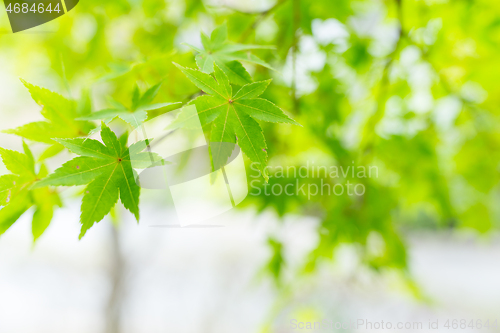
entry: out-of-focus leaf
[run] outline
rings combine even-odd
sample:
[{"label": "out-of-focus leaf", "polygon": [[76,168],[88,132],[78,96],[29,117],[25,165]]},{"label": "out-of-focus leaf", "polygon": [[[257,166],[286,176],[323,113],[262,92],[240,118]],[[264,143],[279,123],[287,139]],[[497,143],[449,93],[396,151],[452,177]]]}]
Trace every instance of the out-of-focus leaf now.
[{"label": "out-of-focus leaf", "polygon": [[202,33],[201,36],[204,49],[202,50],[191,45],[189,45],[194,51],[198,52],[196,59],[196,63],[201,71],[209,74],[214,71],[214,63],[225,72],[231,82],[238,85],[243,85],[251,82],[250,76],[244,68],[238,61],[244,61],[272,69],[270,65],[248,51],[256,49],[268,49],[273,47],[266,46],[238,44],[228,42],[227,37],[227,25],[223,24],[214,30],[210,37]]}]

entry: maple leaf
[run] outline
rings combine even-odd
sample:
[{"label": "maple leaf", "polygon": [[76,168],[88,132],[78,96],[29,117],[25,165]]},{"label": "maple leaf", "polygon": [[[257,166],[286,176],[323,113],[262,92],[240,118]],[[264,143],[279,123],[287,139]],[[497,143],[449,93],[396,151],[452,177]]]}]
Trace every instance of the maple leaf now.
[{"label": "maple leaf", "polygon": [[[119,118],[126,122],[135,128],[139,127],[148,117],[147,111],[156,110],[168,106],[180,103],[159,103],[151,104],[151,103],[157,95],[162,83],[160,83],[148,89],[142,96],[137,85],[132,95],[132,99],[130,107],[127,107],[113,100],[114,107],[95,112],[87,116],[79,118],[82,120],[102,120],[107,124],[115,118]],[[94,133],[100,129],[101,128],[97,128]]]},{"label": "maple leaf", "polygon": [[49,225],[52,219],[55,206],[62,206],[58,193],[47,188],[39,189],[30,189],[30,186],[39,179],[47,175],[47,171],[43,163],[40,167],[38,173],[35,170],[35,161],[29,148],[23,141],[24,154],[16,151],[0,148],[0,155],[6,168],[13,173],[0,176],[0,206],[4,206],[0,211],[0,235],[9,229],[30,207],[35,206],[35,212],[32,219],[32,233],[35,241],[42,235]]},{"label": "maple leaf", "polygon": [[201,39],[204,49],[200,49],[189,44],[186,44],[198,53],[195,58],[198,66],[201,71],[209,74],[214,71],[214,63],[225,72],[231,82],[238,85],[244,85],[252,82],[251,77],[239,61],[244,61],[273,69],[270,65],[248,51],[255,49],[269,49],[274,47],[255,45],[231,43],[228,40],[227,25],[223,24],[214,30],[209,37],[201,32]]},{"label": "maple leaf", "polygon": [[57,141],[73,153],[81,155],[67,162],[46,178],[36,183],[32,188],[38,188],[48,186],[62,186],[87,185],[82,203],[80,221],[82,225],[80,239],[84,236],[87,230],[106,216],[115,205],[119,198],[126,209],[133,213],[138,222],[139,218],[139,202],[140,188],[136,182],[136,176],[130,161],[134,160],[134,165],[146,164],[145,168],[163,161],[157,154],[141,151],[148,146],[143,140],[127,148],[106,125],[101,123],[101,138],[103,142],[91,139],[61,139]]},{"label": "maple leaf", "polygon": [[80,103],[75,102],[47,89],[33,85],[23,80],[21,80],[28,89],[34,101],[42,107],[41,114],[47,120],[29,123],[18,128],[2,131],[5,133],[17,135],[27,139],[53,145],[40,157],[43,159],[53,156],[61,151],[63,147],[54,142],[53,138],[70,138],[86,136],[95,126],[89,122],[76,119],[90,112],[90,108],[86,107],[81,107]]},{"label": "maple leaf", "polygon": [[[197,87],[208,94],[199,97],[194,100],[202,126],[212,123],[211,135],[210,139],[212,159],[217,164],[213,167],[222,166],[231,154],[230,145],[213,145],[213,143],[220,142],[237,143],[245,154],[249,157],[251,161],[259,163],[259,167],[267,181],[268,178],[266,170],[267,160],[266,144],[262,129],[256,120],[279,123],[299,124],[288,116],[278,107],[269,101],[258,97],[265,91],[271,80],[257,82],[244,85],[234,94],[226,74],[215,64],[215,79],[211,76],[200,71],[188,68],[175,64]],[[190,117],[181,113],[172,126],[181,126],[188,123]]]}]

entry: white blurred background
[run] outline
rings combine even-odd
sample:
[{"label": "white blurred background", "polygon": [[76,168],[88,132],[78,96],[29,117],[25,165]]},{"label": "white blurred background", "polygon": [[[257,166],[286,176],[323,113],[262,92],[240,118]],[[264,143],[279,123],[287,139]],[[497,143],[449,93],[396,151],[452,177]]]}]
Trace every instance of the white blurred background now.
[{"label": "white blurred background", "polygon": [[[356,262],[352,249],[346,247],[340,250],[335,265],[323,267],[317,276],[297,283],[285,304],[269,279],[258,274],[270,254],[265,244],[270,231],[286,243],[289,266],[298,263],[315,242],[315,220],[292,216],[280,224],[272,214],[255,215],[251,212],[229,212],[213,220],[214,224],[226,224],[220,228],[176,228],[152,227],[147,224],[163,223],[173,212],[168,208],[142,205],[143,223],[139,227],[132,218],[125,218],[118,234],[122,257],[124,261],[121,271],[123,291],[120,296],[123,303],[121,322],[123,332],[258,332],[269,324],[272,331],[291,332],[290,319],[312,321],[326,319],[344,322],[360,319],[390,322],[423,322],[425,328],[429,320],[440,319],[441,331],[449,331],[443,326],[446,319],[490,320],[491,324],[497,319],[500,302],[500,269],[498,265],[500,250],[498,239],[476,240],[469,236],[455,237],[444,234],[425,234],[410,235],[410,270],[426,299],[418,301],[402,288],[398,277],[389,273],[376,275],[364,271]],[[74,202],[68,207],[58,211],[54,222],[32,249],[29,218],[22,218],[0,240],[0,333],[37,332],[106,332],[107,309],[113,282],[114,253],[111,221],[105,220],[96,225],[82,241],[78,241],[78,203]],[[481,332],[494,332],[499,330],[482,328]],[[468,332],[475,330],[467,328],[459,331]],[[407,332],[420,330],[393,330]],[[361,329],[348,331],[371,331]]]}]

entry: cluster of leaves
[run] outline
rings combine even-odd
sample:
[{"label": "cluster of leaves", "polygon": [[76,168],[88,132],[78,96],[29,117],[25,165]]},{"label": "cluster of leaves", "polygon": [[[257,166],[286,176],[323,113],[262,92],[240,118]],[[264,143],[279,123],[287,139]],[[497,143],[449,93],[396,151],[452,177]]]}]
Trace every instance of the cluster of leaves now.
[{"label": "cluster of leaves", "polygon": [[[84,236],[87,230],[106,216],[120,199],[123,205],[139,220],[139,201],[140,189],[136,181],[137,177],[132,167],[132,158],[136,167],[149,167],[163,161],[160,156],[144,150],[149,142],[140,141],[127,148],[127,131],[118,139],[115,133],[103,121],[97,129],[89,120],[104,118],[109,122],[113,119],[120,118],[129,123],[132,127],[136,127],[147,118],[146,111],[164,107],[172,103],[149,104],[157,94],[160,85],[153,86],[141,96],[137,88],[133,95],[133,106],[129,109],[119,109],[94,112],[76,112],[76,103],[48,90],[24,82],[36,102],[43,106],[42,113],[50,122],[35,122],[7,132],[35,141],[51,144],[50,148],[40,156],[37,164],[27,144],[23,142],[24,154],[18,152],[0,148],[0,155],[10,174],[0,177],[0,205],[4,206],[0,211],[0,233],[4,233],[14,222],[32,206],[37,207],[33,217],[33,235],[35,240],[46,230],[53,216],[53,207],[62,205],[59,195],[52,186],[66,186],[87,185],[84,191],[81,209],[80,221],[82,225],[80,238]],[[44,160],[60,152],[63,148],[80,156],[65,163],[49,176]],[[88,138],[90,134],[96,130],[100,131],[101,141]]]},{"label": "cluster of leaves", "polygon": [[52,139],[55,138],[71,138],[81,136],[86,136],[95,126],[90,122],[78,119],[87,115],[91,112],[89,104],[88,96],[85,95],[79,103],[64,97],[47,89],[35,86],[23,80],[21,80],[29,91],[34,101],[42,107],[41,114],[47,120],[30,123],[15,129],[5,130],[4,133],[13,134],[18,135],[28,140],[50,144],[50,146],[41,157],[42,160],[53,156],[61,151],[63,147]]},{"label": "cluster of leaves", "polygon": [[57,192],[49,188],[31,189],[32,185],[42,178],[47,176],[47,168],[42,164],[37,168],[33,155],[26,143],[23,142],[24,153],[0,148],[0,155],[6,168],[13,173],[0,176],[0,206],[4,206],[0,211],[0,235],[12,226],[12,224],[31,207],[34,206],[35,210],[32,220],[32,233],[35,241],[45,231],[53,217],[54,208],[62,205],[59,196]]},{"label": "cluster of leaves", "polygon": [[[182,71],[199,89],[203,90],[207,94],[198,97],[192,102],[196,107],[203,127],[211,123],[210,142],[222,142],[237,143],[250,160],[257,163],[266,179],[268,178],[266,171],[267,159],[266,144],[262,129],[256,120],[279,123],[286,123],[298,125],[298,123],[285,114],[281,109],[269,101],[258,97],[265,91],[271,80],[262,81],[246,84],[234,93],[228,77],[219,67],[215,64],[215,79],[211,76],[200,71],[178,66]],[[217,145],[218,150],[211,150],[213,159],[223,164],[231,154],[230,150],[221,151],[221,145]],[[180,114],[177,122],[182,123],[188,120],[184,115]]]},{"label": "cluster of leaves", "polygon": [[192,45],[186,44],[198,53],[196,56],[196,63],[201,71],[208,74],[214,72],[214,64],[224,71],[232,83],[241,86],[252,82],[251,77],[239,61],[242,61],[263,66],[272,70],[271,66],[253,54],[244,51],[259,49],[269,49],[269,46],[253,45],[233,43],[228,42],[228,37],[227,26],[225,23],[214,30],[209,38],[205,33],[201,33],[201,39],[204,49],[200,49]]},{"label": "cluster of leaves", "polygon": [[[222,142],[237,143],[250,160],[258,164],[267,182],[268,176],[266,171],[267,161],[267,147],[262,129],[257,121],[294,124],[300,125],[269,100],[259,98],[267,88],[271,80],[253,82],[250,76],[239,60],[243,60],[252,64],[260,65],[267,68],[272,67],[253,54],[244,51],[269,47],[232,43],[228,41],[227,25],[223,24],[212,32],[210,38],[202,32],[201,37],[204,49],[202,50],[190,45],[197,53],[196,60],[199,70],[188,68],[175,64],[195,85],[205,93],[189,103],[196,106],[201,123],[210,134],[209,141],[213,143]],[[231,153],[230,149],[222,149],[231,146],[216,145],[211,148],[212,159],[222,166]],[[177,122],[182,124],[190,120],[181,113]],[[213,77],[209,74],[214,73]]]},{"label": "cluster of leaves", "polygon": [[[40,170],[35,173],[35,160],[27,145],[23,141],[25,154],[3,149],[0,153],[6,166],[13,174],[0,177],[1,205],[5,206],[0,212],[0,232],[4,232],[32,205],[37,206],[33,219],[33,233],[36,240],[48,226],[53,215],[53,207],[62,205],[54,186],[73,186],[86,185],[83,194],[80,219],[81,227],[80,239],[84,236],[89,228],[109,214],[120,198],[122,205],[139,220],[139,206],[140,188],[137,183],[137,176],[132,164],[136,167],[150,167],[165,162],[156,153],[143,151],[152,140],[136,142],[127,148],[127,131],[119,138],[108,126],[114,119],[121,119],[132,129],[139,127],[148,119],[148,112],[180,103],[152,103],[161,89],[162,83],[154,85],[142,94],[136,85],[129,108],[110,98],[112,108],[91,112],[90,102],[86,98],[81,108],[76,102],[46,89],[35,86],[23,81],[35,101],[43,107],[41,113],[48,121],[36,122],[4,132],[51,145],[40,157]],[[271,102],[259,97],[267,88],[271,80],[253,82],[247,71],[237,59],[244,59],[256,64],[271,67],[255,56],[244,57],[243,51],[258,48],[254,45],[231,44],[227,40],[227,26],[223,25],[212,32],[211,39],[202,34],[205,50],[196,49],[200,54],[195,58],[202,71],[176,65],[204,94],[188,103],[196,105],[203,126],[212,125],[207,129],[212,143],[221,142],[237,143],[250,160],[260,164],[264,175],[267,159],[266,144],[262,129],[257,121],[298,124]],[[50,175],[42,161],[57,154],[64,149],[79,156],[67,162]],[[212,159],[224,163],[232,152],[223,150],[219,144],[217,149],[211,148]],[[176,122],[176,126],[182,126],[189,119],[181,112]],[[92,134],[100,132],[101,141],[89,138]],[[101,120],[101,124],[97,126],[90,121]]]},{"label": "cluster of leaves", "polygon": [[161,109],[171,105],[175,105],[180,103],[157,103],[151,104],[151,103],[157,95],[161,87],[162,83],[158,83],[149,89],[141,95],[139,88],[136,86],[133,92],[130,106],[128,107],[110,98],[110,102],[114,107],[104,110],[98,111],[80,118],[82,120],[103,120],[106,124],[117,118],[118,118],[124,121],[134,128],[139,127],[148,117],[148,111],[151,111]]},{"label": "cluster of leaves", "polygon": [[[70,186],[87,184],[82,201],[80,221],[82,225],[80,238],[84,236],[86,232],[94,223],[102,220],[111,210],[115,205],[119,196],[125,208],[129,210],[139,221],[139,202],[140,188],[137,184],[131,162],[130,151],[135,152],[135,146],[126,147],[126,135],[121,141],[103,122],[100,134],[103,143],[92,139],[75,139],[57,140],[68,150],[81,156],[67,162],[46,178],[36,183],[32,188],[41,188],[50,186]],[[142,147],[142,141],[137,144]]]},{"label": "cluster of leaves", "polygon": [[[365,262],[375,269],[386,267],[404,268],[406,261],[400,227],[431,229],[465,227],[485,232],[498,227],[498,166],[500,162],[497,112],[500,96],[497,82],[498,30],[499,3],[485,0],[445,2],[409,0],[380,2],[344,0],[336,2],[332,12],[332,1],[279,0],[263,12],[247,13],[232,8],[215,9],[198,0],[182,0],[183,12],[158,18],[156,13],[169,10],[169,3],[163,0],[126,0],[108,1],[88,0],[81,3],[75,15],[59,21],[60,27],[57,33],[27,43],[20,39],[15,45],[19,55],[30,57],[39,52],[50,59],[51,67],[72,82],[81,82],[89,75],[107,81],[114,90],[113,96],[120,100],[130,100],[130,87],[137,82],[158,82],[165,78],[176,84],[163,85],[159,93],[162,100],[195,103],[210,141],[227,140],[239,143],[250,160],[271,163],[285,162],[298,167],[313,158],[335,166],[376,165],[380,171],[379,179],[362,180],[368,192],[362,198],[345,196],[304,198],[293,196],[251,196],[245,203],[263,210],[274,210],[281,216],[291,213],[312,214],[320,218],[317,247],[311,252],[306,267],[311,272],[324,259],[331,259],[340,244],[349,243],[361,247]],[[74,138],[82,135],[64,132],[71,129],[47,108],[47,121],[17,133],[30,140],[50,144],[46,157],[65,147],[51,138]],[[226,21],[230,29],[222,25],[209,36],[201,34],[202,47],[189,46],[196,52],[196,63],[188,53],[172,52],[186,31],[185,22],[202,22],[207,16],[220,23]],[[132,106],[114,105],[109,113],[91,116],[88,108],[71,107],[78,116],[70,116],[87,136],[95,125],[83,119],[109,119],[118,115],[130,119],[141,107],[132,101]],[[290,119],[265,102],[262,111],[258,94],[298,116],[303,127],[293,127],[292,132],[265,122],[271,120],[291,123]],[[280,237],[274,237],[271,248],[274,254],[268,269],[279,279],[286,258],[287,244],[279,247]],[[70,34],[81,25],[80,14],[96,19],[93,38],[83,46]],[[268,87],[264,82],[277,74],[270,67],[271,62],[277,68],[287,67],[296,70],[293,82],[284,80]],[[109,36],[116,32],[116,20],[132,20],[126,41],[117,45]],[[380,234],[386,250],[375,259],[367,255],[370,234]],[[200,94],[171,62],[182,64],[181,70],[206,94],[190,100]],[[255,91],[252,99],[236,98],[247,84]],[[426,110],[414,109],[415,100],[431,102]],[[310,91],[300,92],[302,78],[313,87]],[[246,144],[243,132],[255,135],[256,140]],[[242,63],[250,63],[255,84]],[[25,58],[19,58],[24,67],[34,63]],[[301,71],[310,61],[315,63],[314,68]],[[379,31],[394,30],[381,39]],[[282,180],[270,177],[269,185]],[[137,112],[138,119],[144,119],[144,112]],[[229,38],[246,44],[229,43]],[[250,45],[266,43],[276,47]],[[63,133],[47,135],[51,131]]]}]

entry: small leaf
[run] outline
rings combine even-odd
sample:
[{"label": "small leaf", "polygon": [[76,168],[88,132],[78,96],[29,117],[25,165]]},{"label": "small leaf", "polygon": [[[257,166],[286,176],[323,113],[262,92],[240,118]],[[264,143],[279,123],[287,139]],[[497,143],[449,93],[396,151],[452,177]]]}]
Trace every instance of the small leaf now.
[{"label": "small leaf", "polygon": [[64,146],[58,143],[55,143],[45,150],[39,158],[39,161],[43,161],[56,155],[61,152],[64,148]]},{"label": "small leaf", "polygon": [[53,217],[54,210],[52,206],[47,205],[43,205],[38,207],[35,212],[33,216],[32,223],[32,233],[35,241],[43,234],[49,225]]},{"label": "small leaf", "polygon": [[84,196],[82,201],[80,222],[82,225],[81,232],[79,238],[81,239],[85,234],[88,229],[92,227],[94,223],[102,220],[110,211],[113,206],[117,203],[119,195],[119,187],[120,185],[117,170],[118,165],[114,164],[105,168],[103,173],[93,181],[86,187]]},{"label": "small leaf", "polygon": [[132,97],[132,104],[131,109],[134,110],[136,109],[139,104],[140,94],[140,92],[138,86],[136,85],[133,92]]},{"label": "small leaf", "polygon": [[221,61],[214,62],[225,72],[229,79],[231,83],[241,86],[253,82],[250,75],[240,62],[236,61],[231,61],[226,63]]},{"label": "small leaf", "polygon": [[52,217],[53,205],[62,205],[57,194],[47,189],[35,190],[30,187],[40,178],[47,176],[47,170],[44,164],[40,164],[38,175],[35,172],[35,160],[31,151],[27,144],[23,141],[24,154],[0,148],[0,153],[6,166],[15,174],[11,174],[0,177],[0,206],[5,206],[0,211],[0,234],[4,233],[8,228],[13,225],[16,221],[27,209],[33,205],[36,207],[36,212],[33,218],[33,228],[35,238],[39,237],[48,225]]},{"label": "small leaf", "polygon": [[20,153],[16,151],[0,148],[0,155],[6,168],[11,172],[18,175],[25,176],[35,176],[35,172],[34,167],[32,162],[32,158],[31,158],[24,154]]},{"label": "small leaf", "polygon": [[162,85],[162,82],[160,82],[147,90],[140,99],[139,103],[140,107],[142,105],[146,105],[152,102],[157,95]]},{"label": "small leaf", "polygon": [[227,37],[228,39],[227,25],[228,24],[224,23],[212,31],[210,41],[211,41],[211,45],[214,47],[222,46],[225,41],[226,43]]},{"label": "small leaf", "polygon": [[116,163],[114,161],[110,161],[107,163],[103,163],[103,160],[84,156],[77,157],[65,163],[48,177],[36,183],[32,186],[32,189],[48,186],[70,186],[87,184],[92,181],[103,172],[104,169]]},{"label": "small leaf", "polygon": [[114,159],[113,153],[105,146],[100,142],[96,140],[92,139],[61,139],[55,140],[61,144],[73,153],[84,156],[100,158],[109,159]]},{"label": "small leaf", "polygon": [[71,138],[85,136],[95,127],[91,123],[77,120],[86,110],[77,110],[77,103],[47,89],[35,86],[23,80],[21,80],[29,90],[33,99],[42,107],[41,114],[45,117],[47,121],[35,122],[10,130],[4,131],[4,133],[13,134],[35,141],[47,143],[53,143],[52,138]]},{"label": "small leaf", "polygon": [[213,77],[208,74],[192,69],[183,67],[175,63],[173,64],[182,71],[198,88],[209,94],[214,95],[220,95],[223,99],[225,97],[222,91],[220,91],[218,84]]},{"label": "small leaf", "polygon": [[54,191],[47,189],[41,189],[33,191],[33,196],[36,208],[33,216],[32,223],[32,230],[33,238],[34,242],[42,235],[50,224],[54,214],[54,207],[57,206],[61,207],[62,205],[58,194]]},{"label": "small leaf", "polygon": [[147,112],[142,110],[141,110],[130,113],[122,113],[117,115],[117,118],[118,117],[129,124],[134,128],[136,128],[140,126],[147,118]]},{"label": "small leaf", "polygon": [[231,99],[232,97],[232,89],[227,76],[217,65],[215,68],[215,77],[222,93],[223,97],[226,99]]},{"label": "small leaf", "polygon": [[121,147],[126,147],[127,145],[129,134],[126,130],[119,138],[119,140]]},{"label": "small leaf", "polygon": [[91,94],[87,89],[82,92],[82,97],[78,100],[77,104],[77,108],[76,112],[78,116],[83,116],[91,113],[92,109]]},{"label": "small leaf", "polygon": [[[265,81],[245,84],[234,96],[227,75],[215,64],[215,73],[216,81],[210,76],[197,70],[189,69],[176,65],[190,80],[209,95],[201,96],[191,102],[196,105],[197,112],[202,126],[212,123],[210,149],[212,156],[212,165],[214,169],[225,164],[232,152],[231,145],[221,145],[213,144],[220,142],[237,143],[245,154],[253,161],[257,163],[265,179],[269,179],[266,172],[267,157],[266,144],[261,127],[254,119],[272,122],[300,125],[288,116],[274,104],[264,99],[258,98],[266,89],[270,81]],[[189,113],[187,107],[169,128],[184,126],[190,128],[195,122],[195,114]]]},{"label": "small leaf", "polygon": [[32,153],[30,149],[24,140],[23,141],[23,149],[28,161],[30,170],[34,171],[33,172],[34,174],[35,170],[35,160]]},{"label": "small leaf", "polygon": [[282,110],[272,103],[264,99],[256,98],[251,99],[241,99],[233,103],[235,109],[243,111],[252,117],[256,119],[269,122],[282,123],[287,123],[297,125],[301,125],[286,115]]},{"label": "small leaf", "polygon": [[[270,46],[252,45],[236,44],[228,42],[227,37],[227,27],[224,23],[213,31],[210,38],[202,33],[201,38],[204,49],[204,51],[189,45],[192,49],[198,53],[195,58],[198,66],[201,71],[209,74],[214,71],[214,63],[220,67],[228,76],[230,81],[235,84],[241,85],[252,82],[249,76],[245,69],[235,61],[244,61],[263,66],[270,69],[274,69],[271,66],[253,54],[247,52],[255,49],[270,49],[275,48]],[[202,87],[201,89],[205,91]]]},{"label": "small leaf", "polygon": [[33,205],[28,194],[26,190],[19,194],[19,195],[12,199],[10,203],[0,210],[0,236],[4,233]]},{"label": "small leaf", "polygon": [[0,206],[4,206],[9,203],[9,202],[11,198],[13,188],[16,186],[16,183],[19,184],[19,175],[8,174],[6,175],[0,176]]},{"label": "small leaf", "polygon": [[[122,181],[120,183],[120,197],[121,201],[125,208],[132,212],[136,218],[137,221],[139,221],[139,201],[140,189],[136,182],[131,164],[132,163],[120,163],[118,172],[121,172]],[[125,160],[130,155],[124,155]]]},{"label": "small leaf", "polygon": [[[92,113],[84,117],[79,118],[79,120],[102,120],[107,124],[116,118],[119,118],[131,125],[134,129],[138,127],[148,118],[148,113],[145,111],[150,111],[159,109],[180,103],[163,103],[149,104],[156,96],[161,86],[161,82],[149,89],[141,96],[138,88],[136,87],[133,94],[131,106],[128,108],[112,99],[109,102],[115,107],[108,109],[106,109]],[[96,130],[100,130],[99,126]]]},{"label": "small leaf", "polygon": [[104,143],[105,144],[108,151],[110,151],[113,156],[117,158],[121,156],[122,148],[122,147],[115,133],[108,128],[103,122],[101,125],[102,128],[101,133],[101,138]]},{"label": "small leaf", "polygon": [[267,81],[262,81],[248,84],[242,87],[234,96],[234,100],[243,99],[256,98],[260,96],[267,88],[269,84],[272,80],[265,80]]},{"label": "small leaf", "polygon": [[[179,128],[184,128],[195,129],[208,124],[214,120],[218,116],[220,112],[226,109],[227,103],[225,99],[207,95],[202,95],[189,103],[188,106],[183,108],[176,118],[166,129],[171,130]],[[196,108],[197,112],[193,112],[189,106],[194,105]]]},{"label": "small leaf", "polygon": [[[67,186],[88,184],[86,188],[82,203],[80,220],[82,224],[80,238],[84,236],[87,230],[95,223],[103,219],[117,203],[119,196],[126,209],[133,213],[137,220],[139,219],[139,199],[140,189],[136,182],[134,172],[132,168],[129,150],[125,145],[127,135],[121,136],[122,144],[118,139],[116,135],[102,122],[101,127],[101,138],[104,144],[96,140],[85,139],[58,140],[60,143],[75,153],[82,155],[67,162],[60,168],[46,178],[33,185],[32,190],[47,186]],[[145,141],[132,146],[135,155],[141,154],[141,150],[146,147]],[[155,154],[154,158],[160,162],[163,160]]]}]

